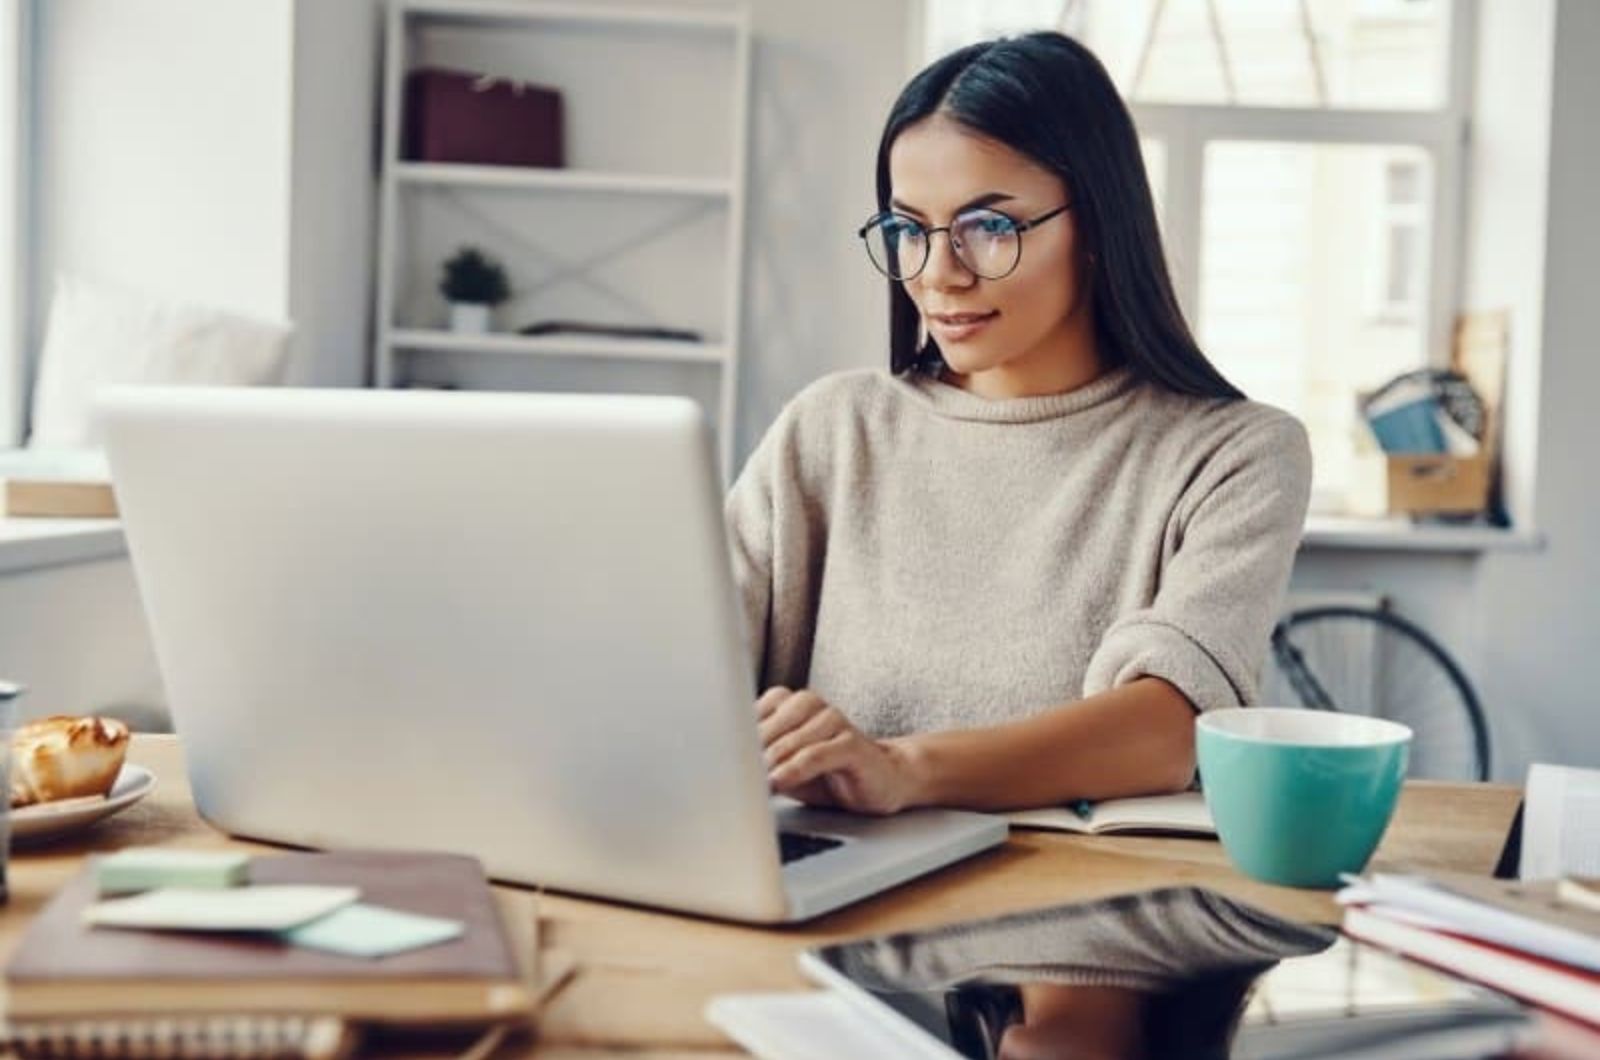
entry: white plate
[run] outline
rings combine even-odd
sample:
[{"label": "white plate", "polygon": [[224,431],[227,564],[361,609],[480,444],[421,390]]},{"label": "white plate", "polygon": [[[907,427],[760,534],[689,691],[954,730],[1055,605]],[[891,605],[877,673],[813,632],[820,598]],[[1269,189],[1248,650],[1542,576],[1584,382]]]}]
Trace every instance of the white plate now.
[{"label": "white plate", "polygon": [[124,809],[148,795],[156,787],[156,777],[147,769],[138,765],[124,764],[109,794],[103,799],[95,801],[70,800],[59,803],[44,803],[12,810],[10,814],[10,830],[13,842],[25,842],[58,837],[82,828]]}]

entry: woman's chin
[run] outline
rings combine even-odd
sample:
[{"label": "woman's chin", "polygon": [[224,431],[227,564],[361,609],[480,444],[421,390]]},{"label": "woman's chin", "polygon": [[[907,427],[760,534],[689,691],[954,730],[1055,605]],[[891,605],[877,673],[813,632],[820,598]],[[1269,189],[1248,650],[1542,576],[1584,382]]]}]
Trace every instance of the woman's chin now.
[{"label": "woman's chin", "polygon": [[958,347],[952,348],[941,347],[941,353],[950,372],[963,377],[991,370],[1001,365],[1004,361],[1003,357],[991,355],[985,356],[982,351]]}]

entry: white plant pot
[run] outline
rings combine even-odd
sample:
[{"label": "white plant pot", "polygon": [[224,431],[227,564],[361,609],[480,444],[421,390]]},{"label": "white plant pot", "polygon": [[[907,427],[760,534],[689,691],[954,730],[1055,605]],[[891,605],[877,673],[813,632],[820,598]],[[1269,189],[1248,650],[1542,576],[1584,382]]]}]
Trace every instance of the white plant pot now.
[{"label": "white plant pot", "polygon": [[486,333],[491,330],[492,307],[488,304],[474,303],[452,302],[450,306],[450,330],[456,333],[479,334]]}]

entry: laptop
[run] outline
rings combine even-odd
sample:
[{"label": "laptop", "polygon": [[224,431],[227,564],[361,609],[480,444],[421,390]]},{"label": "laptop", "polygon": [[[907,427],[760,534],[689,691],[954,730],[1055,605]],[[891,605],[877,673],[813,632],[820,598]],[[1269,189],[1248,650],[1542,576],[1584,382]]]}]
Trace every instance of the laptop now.
[{"label": "laptop", "polygon": [[731,570],[709,430],[693,400],[670,397],[257,388],[125,387],[108,391],[101,405],[116,494],[175,728],[184,740],[194,801],[206,820],[234,835],[317,848],[439,849],[475,854],[496,879],[741,921],[779,922],[808,919],[1003,842],[1004,818],[938,809],[875,817],[812,809],[769,794],[754,713],[756,687]]}]

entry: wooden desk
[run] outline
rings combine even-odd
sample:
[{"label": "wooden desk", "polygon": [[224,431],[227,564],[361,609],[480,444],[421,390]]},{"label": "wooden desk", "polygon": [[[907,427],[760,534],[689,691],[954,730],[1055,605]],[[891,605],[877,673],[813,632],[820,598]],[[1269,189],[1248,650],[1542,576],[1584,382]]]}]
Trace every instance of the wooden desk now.
[{"label": "wooden desk", "polygon": [[[727,1053],[732,1047],[700,1014],[713,994],[735,991],[803,989],[793,956],[800,948],[826,940],[937,923],[1171,884],[1204,885],[1288,917],[1323,922],[1338,920],[1331,893],[1283,888],[1247,881],[1230,868],[1214,840],[1081,837],[1018,831],[1004,847],[803,926],[773,929],[745,927],[511,887],[499,888],[509,918],[525,924],[538,916],[541,941],[576,954],[579,973],[556,997],[542,1020],[541,1043],[529,1054],[544,1058],[598,1058],[626,1048],[629,1056],[679,1060]],[[179,745],[173,737],[135,736],[131,759],[154,770],[159,786],[146,800],[68,841],[13,853],[10,872],[11,900],[0,919],[0,959],[8,956],[26,922],[80,867],[85,854],[144,844],[273,850],[232,840],[203,823],[194,811]],[[1414,866],[1487,872],[1494,864],[1519,798],[1512,786],[1408,784],[1393,823],[1376,857],[1375,868]]]}]

